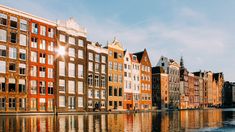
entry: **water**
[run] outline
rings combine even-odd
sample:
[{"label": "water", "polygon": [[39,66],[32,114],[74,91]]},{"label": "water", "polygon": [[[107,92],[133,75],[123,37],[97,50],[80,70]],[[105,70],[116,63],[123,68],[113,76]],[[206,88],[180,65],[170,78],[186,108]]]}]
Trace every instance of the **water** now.
[{"label": "water", "polygon": [[52,131],[61,132],[67,131],[74,132],[92,131],[99,132],[112,131],[117,132],[121,131],[132,132],[145,131],[143,132],[157,131],[161,131],[165,132],[172,131],[219,131],[235,131],[235,109],[214,109],[212,110],[191,110],[168,112],[148,113],[126,114],[113,114],[91,115],[66,115],[52,116],[54,115],[46,116],[7,116],[0,116],[0,131],[25,132],[54,132]]}]

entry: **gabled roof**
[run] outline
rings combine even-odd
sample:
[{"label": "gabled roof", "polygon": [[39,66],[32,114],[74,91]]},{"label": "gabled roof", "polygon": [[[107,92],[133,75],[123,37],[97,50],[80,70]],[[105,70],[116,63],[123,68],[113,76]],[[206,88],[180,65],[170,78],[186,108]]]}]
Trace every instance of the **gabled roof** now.
[{"label": "gabled roof", "polygon": [[141,51],[141,52],[132,53],[137,56],[138,61],[141,62],[144,52],[145,51]]},{"label": "gabled roof", "polygon": [[218,81],[220,77],[223,77],[223,73],[222,72],[220,73],[214,73],[213,75],[213,79],[217,81]]},{"label": "gabled roof", "polygon": [[105,48],[110,47],[116,49],[125,51],[124,50],[122,45],[116,38],[116,36],[113,41],[114,42],[109,43]]}]

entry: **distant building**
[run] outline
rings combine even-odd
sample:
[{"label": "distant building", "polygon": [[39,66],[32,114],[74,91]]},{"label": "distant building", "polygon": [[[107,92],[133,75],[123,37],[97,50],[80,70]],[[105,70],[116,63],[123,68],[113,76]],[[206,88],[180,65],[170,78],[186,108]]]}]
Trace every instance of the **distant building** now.
[{"label": "distant building", "polygon": [[152,100],[153,108],[164,109],[168,109],[169,102],[169,98],[168,83],[168,74],[166,74],[163,68],[158,66],[152,68]]},{"label": "distant building", "polygon": [[141,79],[140,78],[141,88],[141,101],[140,106],[142,110],[147,110],[152,109],[152,78],[152,74],[151,63],[146,49],[143,50],[145,51],[134,53],[133,56],[134,54],[137,58],[140,64],[140,69],[141,69],[140,73]]},{"label": "distant building", "polygon": [[223,97],[222,99],[223,107],[235,107],[235,82],[230,82],[226,81],[224,84],[222,92],[222,97]]},{"label": "distant building", "polygon": [[172,59],[167,59],[169,58],[165,57],[162,56],[159,61],[158,60],[157,66],[161,66],[165,70],[168,75],[169,81],[169,108],[179,108],[180,92],[180,66],[176,61]]},{"label": "distant building", "polygon": [[108,74],[109,78],[108,87],[108,110],[111,109],[123,110],[123,89],[124,85],[123,80],[124,72],[123,68],[124,62],[124,50],[120,42],[115,38],[106,48],[108,49]]}]

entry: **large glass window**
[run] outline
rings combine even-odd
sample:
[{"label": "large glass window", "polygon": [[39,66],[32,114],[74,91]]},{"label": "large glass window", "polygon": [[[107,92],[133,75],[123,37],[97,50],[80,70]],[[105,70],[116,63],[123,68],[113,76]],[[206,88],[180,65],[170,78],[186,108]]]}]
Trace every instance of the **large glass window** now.
[{"label": "large glass window", "polygon": [[40,26],[40,35],[45,36],[46,36],[46,27],[44,26]]},{"label": "large glass window", "polygon": [[68,67],[69,71],[68,69],[69,74],[68,72],[69,77],[75,77],[75,64],[71,63],[68,64]]},{"label": "large glass window", "polygon": [[48,93],[49,95],[53,95],[54,91],[53,86],[53,82],[48,82]]},{"label": "large glass window", "polygon": [[44,81],[40,81],[40,85],[39,89],[40,87],[39,91],[40,89],[40,94],[43,95],[47,94],[46,93],[46,82]]},{"label": "large glass window", "polygon": [[59,107],[65,107],[65,96],[59,96]]},{"label": "large glass window", "polygon": [[78,81],[78,94],[83,94],[83,82],[82,81]]},{"label": "large glass window", "polygon": [[67,54],[71,57],[75,57],[75,50],[76,49],[72,48],[67,49],[69,50],[68,53],[70,54]]},{"label": "large glass window", "polygon": [[6,62],[4,61],[0,61],[0,73],[6,73]]},{"label": "large glass window", "polygon": [[28,29],[28,24],[26,20],[20,19],[20,29],[23,31],[27,31]]},{"label": "large glass window", "polygon": [[59,40],[62,42],[66,42],[66,38],[65,35],[60,34],[59,36]]},{"label": "large glass window", "polygon": [[48,78],[53,78],[53,69],[52,68],[48,68]]},{"label": "large glass window", "polygon": [[0,29],[0,41],[6,42],[7,34],[6,30],[4,30]]},{"label": "large glass window", "polygon": [[34,23],[32,23],[32,31],[31,32],[35,34],[38,34],[38,24]]},{"label": "large glass window", "polygon": [[0,77],[0,92],[5,92],[6,88],[6,84],[5,79],[4,77]]},{"label": "large glass window", "polygon": [[20,93],[25,92],[26,92],[26,83],[24,79],[19,79],[19,83],[18,88],[19,86],[19,91]]},{"label": "large glass window", "polygon": [[19,58],[22,60],[26,60],[26,50],[22,49],[19,50],[20,53]]},{"label": "large glass window", "polygon": [[37,52],[31,51],[31,61],[33,62],[37,62]]},{"label": "large glass window", "polygon": [[0,13],[0,25],[7,25],[7,15]]},{"label": "large glass window", "polygon": [[72,80],[68,81],[68,92],[74,94],[75,92],[75,81],[70,81]]},{"label": "large glass window", "polygon": [[30,83],[31,90],[31,94],[37,94],[37,81],[35,80],[31,80]]},{"label": "large glass window", "polygon": [[26,46],[27,44],[27,36],[23,34],[20,34],[20,45]]},{"label": "large glass window", "polygon": [[60,78],[59,83],[59,92],[61,93],[65,93],[65,80],[61,80]]},{"label": "large glass window", "polygon": [[17,28],[17,18],[16,17],[12,17],[11,15],[10,20],[10,24],[11,28]]},{"label": "large glass window", "polygon": [[9,58],[14,59],[18,58],[17,57],[17,49],[15,48],[9,47]]},{"label": "large glass window", "polygon": [[6,57],[6,46],[2,45],[0,45],[0,56],[2,57]]},{"label": "large glass window", "polygon": [[17,41],[17,33],[13,32],[11,32],[10,35],[10,42],[12,43],[16,43]]},{"label": "large glass window", "polygon": [[65,76],[65,62],[59,61],[59,75],[61,76]]},{"label": "large glass window", "polygon": [[84,58],[84,54],[83,50],[78,50],[78,58],[83,59]]},{"label": "large glass window", "polygon": [[83,65],[79,64],[78,65],[78,76],[79,78],[83,78],[84,76],[84,70]]}]

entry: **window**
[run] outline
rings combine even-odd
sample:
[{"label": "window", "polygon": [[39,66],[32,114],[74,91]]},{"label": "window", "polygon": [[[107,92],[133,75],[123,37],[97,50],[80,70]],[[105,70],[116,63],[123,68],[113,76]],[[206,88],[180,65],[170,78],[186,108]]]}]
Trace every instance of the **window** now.
[{"label": "window", "polygon": [[53,55],[48,55],[48,64],[53,65],[54,60],[52,59],[54,59]]},{"label": "window", "polygon": [[22,19],[20,19],[20,29],[23,31],[27,31],[28,30],[28,26],[27,28],[28,24],[27,21]]},{"label": "window", "polygon": [[65,76],[65,62],[59,61],[59,75],[61,76]]},{"label": "window", "polygon": [[6,46],[0,45],[0,56],[2,57],[6,57]]},{"label": "window", "polygon": [[118,68],[120,71],[123,70],[123,65],[122,64],[118,64]]},{"label": "window", "polygon": [[48,51],[52,51],[53,53],[54,49],[54,43],[52,42],[51,41],[48,45]]},{"label": "window", "polygon": [[30,75],[34,77],[38,76],[37,75],[37,67],[36,66],[32,66],[30,69]]},{"label": "window", "polygon": [[89,53],[89,60],[93,61],[93,53]]},{"label": "window", "polygon": [[46,36],[46,27],[44,26],[40,26],[40,35],[45,36]]},{"label": "window", "polygon": [[94,75],[90,74],[88,76],[88,86],[93,86],[93,76]]},{"label": "window", "polygon": [[118,82],[118,75],[116,74],[114,74],[113,80],[114,82]]},{"label": "window", "polygon": [[24,79],[19,79],[19,86],[18,84],[19,88],[19,92],[21,93],[26,92],[26,83]]},{"label": "window", "polygon": [[111,71],[113,67],[112,62],[109,62],[109,68]]},{"label": "window", "polygon": [[19,50],[20,53],[19,58],[22,60],[26,60],[26,50],[22,49]]},{"label": "window", "polygon": [[59,91],[60,93],[64,93],[65,91],[65,80],[61,80],[60,78],[59,83]]},{"label": "window", "polygon": [[20,34],[20,45],[26,46],[27,44],[27,36],[23,34]]},{"label": "window", "polygon": [[0,41],[6,42],[7,34],[6,30],[4,30],[0,29]]},{"label": "window", "polygon": [[111,51],[109,51],[109,56],[112,56],[113,54],[113,52]]},{"label": "window", "polygon": [[78,50],[78,58],[83,59],[84,57],[84,55],[83,50]]},{"label": "window", "polygon": [[7,25],[7,15],[0,13],[0,25]]},{"label": "window", "polygon": [[95,78],[95,87],[99,87],[99,76],[96,75]]},{"label": "window", "polygon": [[122,88],[119,88],[119,96],[122,96]]},{"label": "window", "polygon": [[54,36],[54,29],[52,28],[48,28],[48,36],[51,38],[55,37]]},{"label": "window", "polygon": [[117,88],[114,88],[114,96],[117,96],[118,94]]},{"label": "window", "polygon": [[37,100],[35,98],[31,98],[30,107],[31,110],[36,110],[37,106]]},{"label": "window", "polygon": [[75,97],[73,96],[69,96],[68,99],[68,108],[71,109],[75,109]]},{"label": "window", "polygon": [[95,55],[95,60],[96,62],[100,62],[100,55],[98,54]]},{"label": "window", "polygon": [[93,93],[91,89],[88,89],[88,98],[93,98]]},{"label": "window", "polygon": [[2,97],[0,99],[0,109],[5,109],[6,105],[5,106],[6,100],[6,99]]},{"label": "window", "polygon": [[109,101],[109,106],[112,106],[112,101]]},{"label": "window", "polygon": [[68,81],[68,92],[74,94],[75,92],[75,81]]},{"label": "window", "polygon": [[9,58],[14,59],[18,58],[17,57],[17,50],[18,49],[9,47]]},{"label": "window", "polygon": [[65,96],[59,96],[59,107],[65,107]]},{"label": "window", "polygon": [[39,70],[39,77],[47,77],[45,76],[46,72],[46,67],[40,67]]},{"label": "window", "polygon": [[6,88],[6,84],[5,79],[4,77],[0,77],[0,92],[5,92]]},{"label": "window", "polygon": [[40,53],[40,63],[45,64],[46,62],[46,54],[44,53]]},{"label": "window", "polygon": [[101,65],[101,73],[105,74],[106,72],[106,65]]},{"label": "window", "polygon": [[71,77],[75,77],[75,64],[71,63],[68,63],[68,73],[69,71],[68,76]]},{"label": "window", "polygon": [[66,42],[66,40],[65,35],[60,34],[59,39],[61,42]]},{"label": "window", "polygon": [[35,34],[38,34],[38,24],[34,23],[32,23],[32,31],[31,32]]},{"label": "window", "polygon": [[101,92],[101,98],[104,99],[106,98],[106,92],[107,91],[103,90]]},{"label": "window", "polygon": [[100,94],[99,90],[95,90],[95,98],[98,99],[100,98]]},{"label": "window", "polygon": [[33,80],[31,80],[30,83],[31,90],[31,94],[37,94],[37,81]]},{"label": "window", "polygon": [[116,52],[114,52],[114,59],[117,59],[118,57],[118,53]]},{"label": "window", "polygon": [[113,96],[112,91],[112,86],[109,86],[109,96]]},{"label": "window", "polygon": [[83,78],[84,76],[84,72],[83,65],[79,64],[78,65],[78,76],[79,78]]},{"label": "window", "polygon": [[100,68],[99,70],[99,64],[96,63],[95,66],[95,72],[98,73],[99,73]]},{"label": "window", "polygon": [[41,110],[45,110],[46,108],[46,99],[45,98],[41,98],[39,99],[39,103],[40,107],[39,105],[40,109]]},{"label": "window", "polygon": [[16,92],[16,83],[14,78],[9,78],[8,83],[8,88],[9,92]]},{"label": "window", "polygon": [[37,62],[37,52],[35,52],[31,51],[31,57],[30,57],[32,62]]},{"label": "window", "polygon": [[78,97],[78,107],[83,107],[83,97]]},{"label": "window", "polygon": [[17,41],[17,33],[11,32],[10,35],[10,42],[12,43],[16,43]]},{"label": "window", "polygon": [[84,45],[84,41],[80,39],[78,41],[78,46],[79,46],[83,47]]},{"label": "window", "polygon": [[52,68],[48,68],[48,78],[53,78],[53,69]]},{"label": "window", "polygon": [[83,94],[83,82],[82,81],[78,81],[78,94]]},{"label": "window", "polygon": [[12,17],[11,15],[10,20],[10,26],[13,28],[17,28],[17,18],[16,17]]},{"label": "window", "polygon": [[12,71],[16,71],[16,64],[14,63],[9,63],[9,70]]},{"label": "window", "polygon": [[68,54],[70,57],[75,57],[75,49],[73,48],[69,48],[68,51],[69,49]]},{"label": "window", "polygon": [[119,102],[119,106],[122,106],[122,102],[120,100]]},{"label": "window", "polygon": [[40,94],[43,95],[47,94],[46,93],[46,85],[45,81],[40,81],[40,85],[39,89],[40,87],[39,91],[40,89]]},{"label": "window", "polygon": [[24,98],[20,98],[19,101],[19,105],[20,109],[25,109],[26,105],[26,99]]},{"label": "window", "polygon": [[89,71],[93,71],[93,62],[89,62],[88,64],[89,68]]},{"label": "window", "polygon": [[106,63],[106,56],[102,56],[102,61],[101,59],[102,63]]},{"label": "window", "polygon": [[106,80],[105,76],[102,76],[101,79],[101,87],[105,88],[106,86]]},{"label": "window", "polygon": [[53,99],[48,99],[48,110],[53,110],[54,103],[52,102],[54,102]]},{"label": "window", "polygon": [[118,70],[118,65],[115,61],[114,66],[114,70]]},{"label": "window", "polygon": [[26,73],[26,64],[19,64],[19,74],[21,75],[25,75]]},{"label": "window", "polygon": [[119,75],[118,78],[118,82],[122,82],[123,80],[122,75]]},{"label": "window", "polygon": [[46,41],[45,40],[41,40],[40,47],[40,49],[45,50],[46,48]]},{"label": "window", "polygon": [[16,99],[14,98],[9,98],[9,108],[11,109],[15,109],[16,105]]},{"label": "window", "polygon": [[31,47],[33,48],[37,48],[38,43],[38,39],[33,37],[31,39]]},{"label": "window", "polygon": [[109,81],[112,82],[113,80],[112,74],[109,74]]},{"label": "window", "polygon": [[48,93],[49,95],[53,95],[54,91],[53,90],[53,82],[48,82]]},{"label": "window", "polygon": [[69,37],[69,43],[75,45],[75,38],[71,37]]}]

